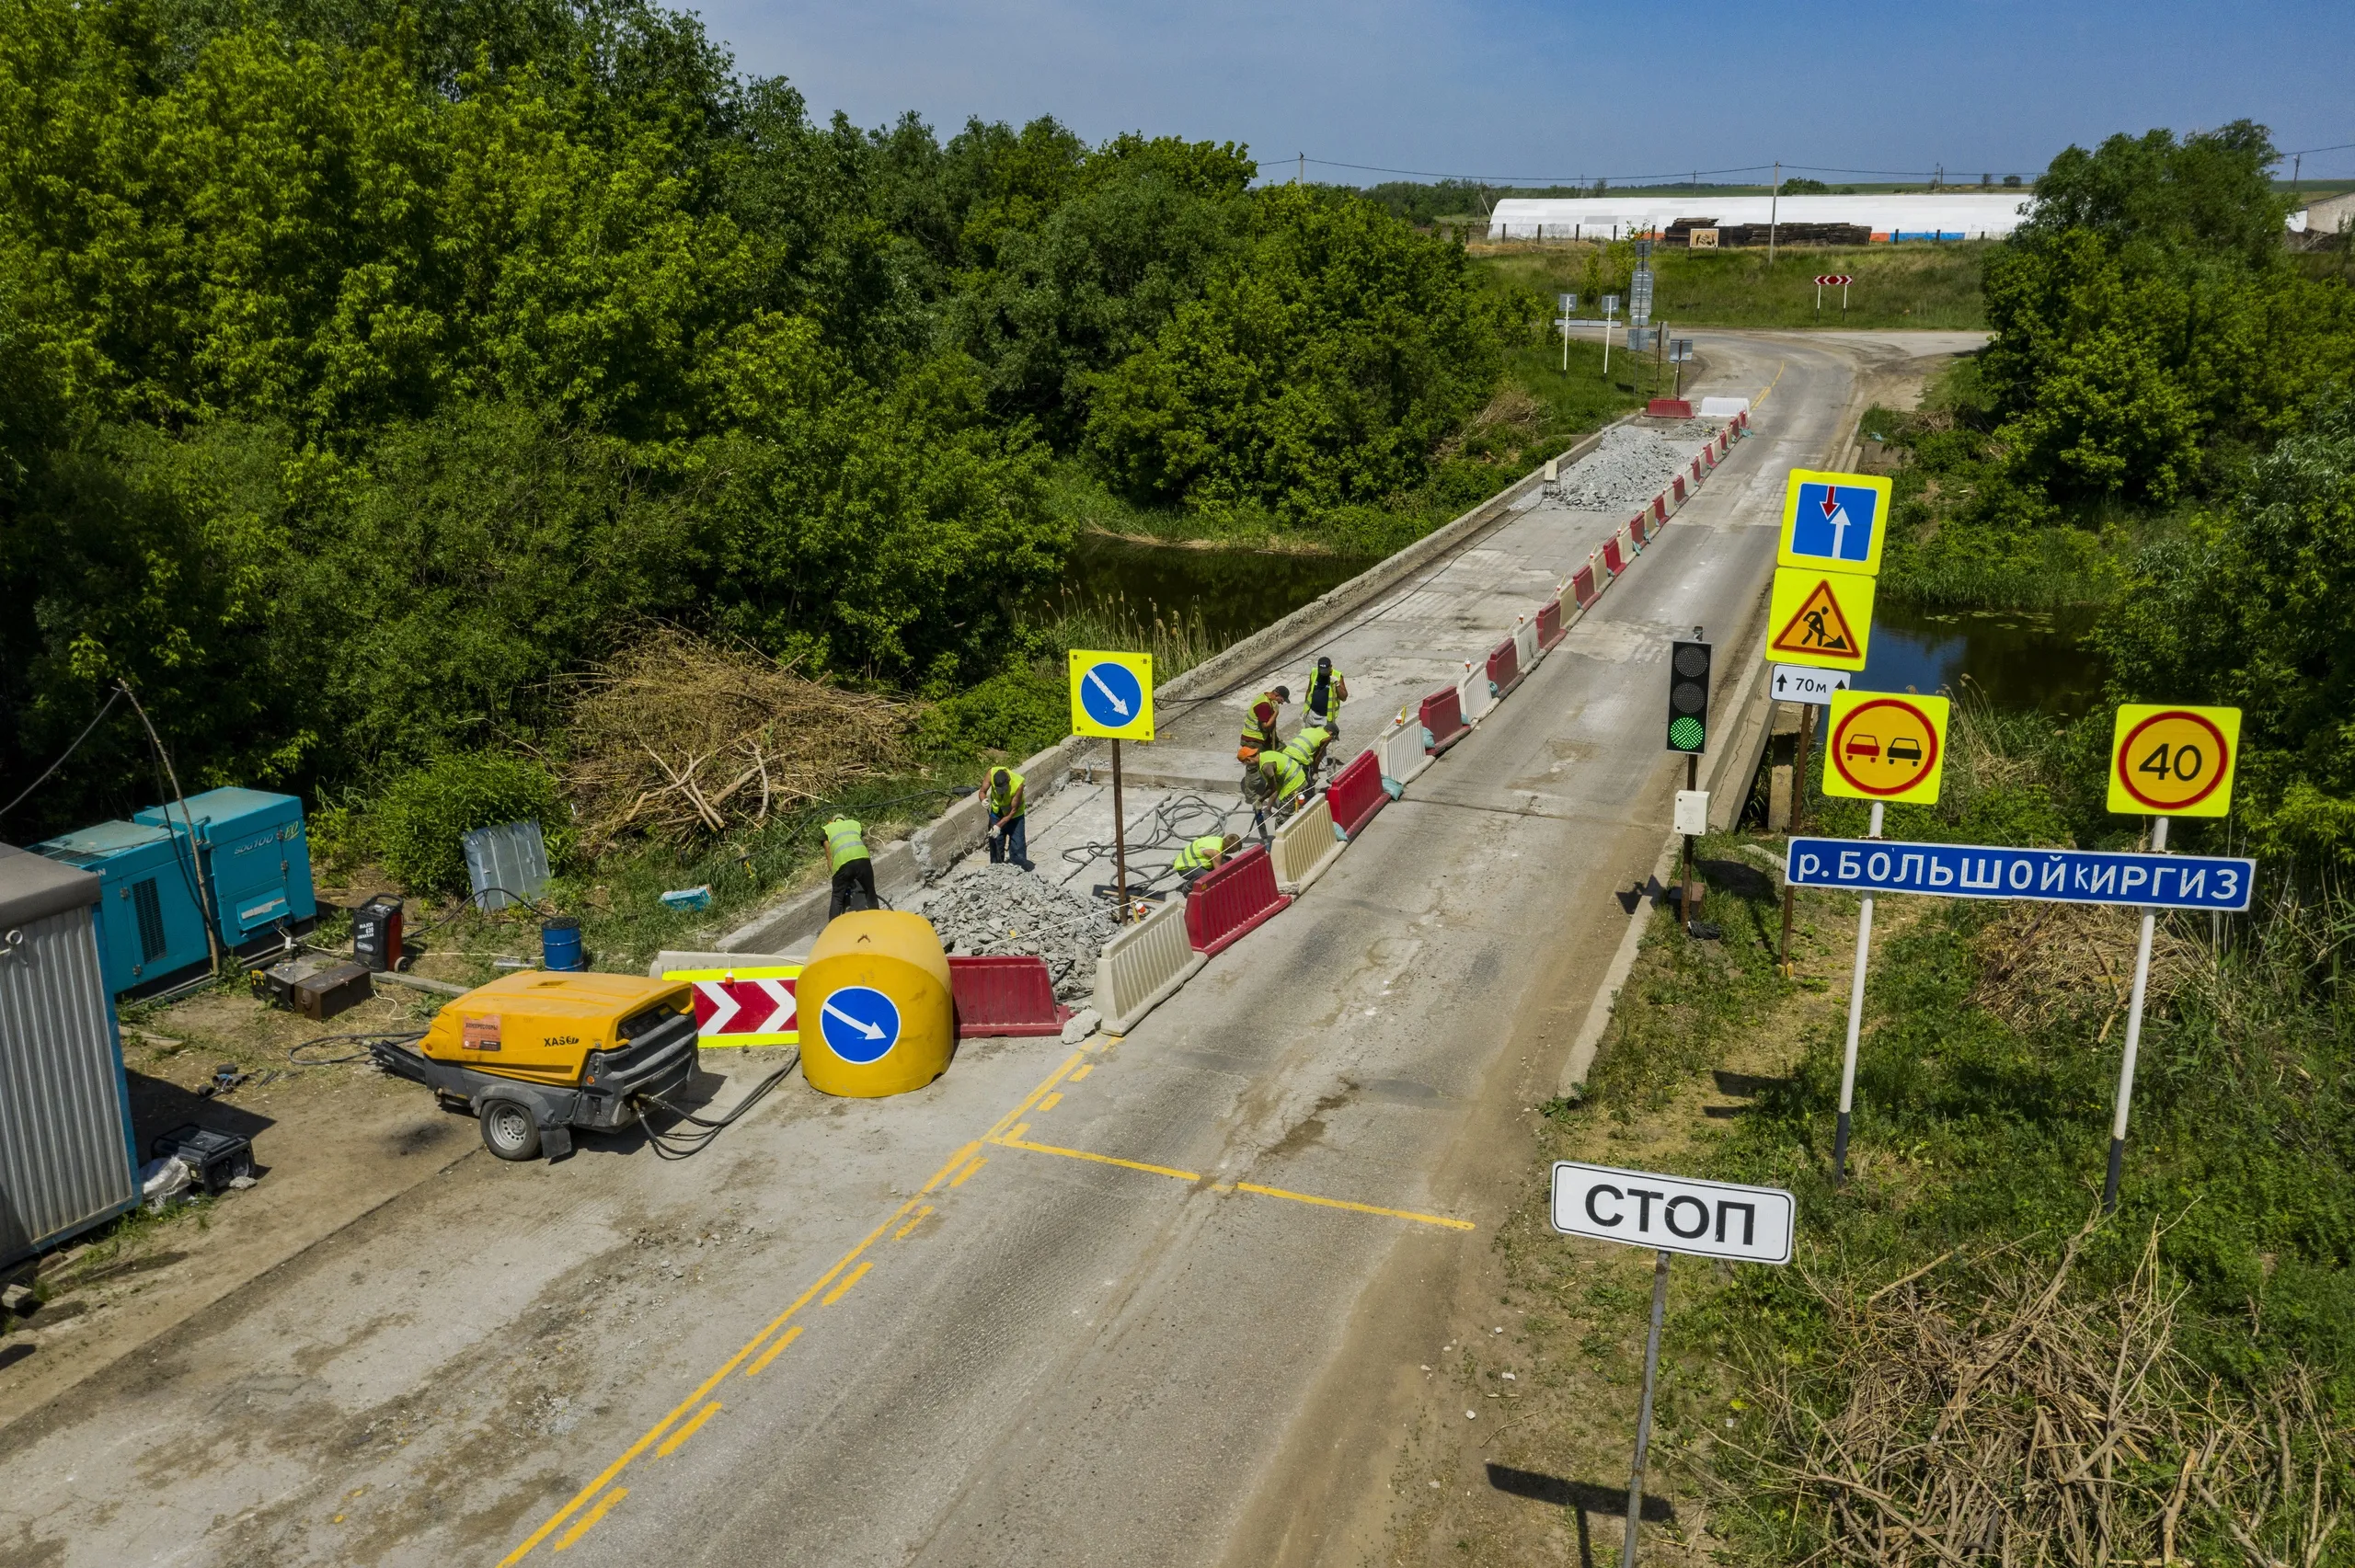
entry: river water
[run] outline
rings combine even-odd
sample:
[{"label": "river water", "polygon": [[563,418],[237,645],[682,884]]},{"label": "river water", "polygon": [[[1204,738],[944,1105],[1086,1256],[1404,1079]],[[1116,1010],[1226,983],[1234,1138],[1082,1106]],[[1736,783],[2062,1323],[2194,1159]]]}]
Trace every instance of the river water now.
[{"label": "river water", "polygon": [[[1965,675],[1998,710],[2041,712],[2062,719],[2080,716],[2097,700],[2106,668],[2099,656],[2079,645],[2095,618],[2091,610],[2051,612],[1933,611],[1885,601],[1877,606],[1868,662],[1858,686],[1882,691],[1959,692]],[[1077,600],[1121,599],[1134,613],[1200,619],[1214,644],[1223,645],[1247,635],[1367,568],[1371,562],[1335,556],[1141,545],[1097,533],[1079,538],[1060,588]]]}]

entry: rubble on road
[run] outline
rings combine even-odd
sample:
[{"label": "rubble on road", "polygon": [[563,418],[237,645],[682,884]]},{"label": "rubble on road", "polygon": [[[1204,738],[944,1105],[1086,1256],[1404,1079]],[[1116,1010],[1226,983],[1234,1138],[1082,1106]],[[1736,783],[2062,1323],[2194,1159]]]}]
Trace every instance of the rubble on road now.
[{"label": "rubble on road", "polygon": [[1685,472],[1699,446],[1690,436],[1672,437],[1638,426],[1619,426],[1606,431],[1598,448],[1560,476],[1560,503],[1571,509],[1613,512],[1641,507],[1667,486],[1678,474]]},{"label": "rubble on road", "polygon": [[1058,999],[1067,1000],[1092,992],[1097,951],[1116,933],[1109,907],[1010,864],[991,864],[949,880],[936,892],[924,910],[948,953],[968,956],[1037,956],[1046,960]]}]

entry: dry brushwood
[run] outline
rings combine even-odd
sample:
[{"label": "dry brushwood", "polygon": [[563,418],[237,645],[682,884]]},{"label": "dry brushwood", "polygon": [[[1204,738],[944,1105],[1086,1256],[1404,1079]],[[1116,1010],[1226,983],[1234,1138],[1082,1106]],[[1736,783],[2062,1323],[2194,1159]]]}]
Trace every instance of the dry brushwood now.
[{"label": "dry brushwood", "polygon": [[[1971,1001],[2018,1032],[2031,1033],[2070,1017],[2101,1018],[2103,1039],[2120,1020],[2129,1002],[2141,915],[2139,910],[2045,902],[2016,905],[1985,926],[1975,940],[1980,975]],[[2204,951],[2163,918],[2154,928],[2149,1001],[2163,1003],[2205,962]]]},{"label": "dry brushwood", "polygon": [[1838,1356],[1829,1377],[1801,1379],[1780,1361],[1762,1367],[1763,1443],[1724,1442],[1709,1471],[1731,1499],[1782,1528],[1789,1562],[1924,1568],[1931,1564],[2158,1564],[2227,1560],[2273,1568],[2309,1568],[2342,1558],[2348,1433],[2336,1428],[2303,1379],[2293,1379],[2260,1404],[2199,1385],[2171,1343],[2177,1297],[2163,1285],[2154,1229],[2132,1282],[2105,1295],[2073,1287],[2071,1276],[2090,1225],[2047,1276],[2013,1267],[1986,1283],[1940,1293],[1923,1271],[1870,1293],[1808,1279],[1828,1310]]},{"label": "dry brushwood", "polygon": [[759,822],[797,804],[823,799],[855,780],[892,773],[903,765],[902,742],[913,713],[902,704],[813,681],[752,650],[715,646],[675,628],[658,625],[635,637],[626,652],[572,682],[563,778],[586,847],[593,853],[626,837],[645,836],[682,843]]}]

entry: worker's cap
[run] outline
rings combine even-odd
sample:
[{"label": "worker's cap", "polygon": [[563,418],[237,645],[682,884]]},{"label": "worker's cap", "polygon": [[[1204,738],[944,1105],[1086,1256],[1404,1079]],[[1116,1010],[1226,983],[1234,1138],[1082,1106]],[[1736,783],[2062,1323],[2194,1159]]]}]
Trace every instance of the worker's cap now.
[{"label": "worker's cap", "polygon": [[1292,699],[1288,687],[1278,685],[1272,689],[1272,695],[1281,703],[1289,703]]},{"label": "worker's cap", "polygon": [[1331,658],[1325,656],[1320,656],[1317,661],[1317,670],[1320,674],[1327,674],[1330,672],[1332,666]]},{"label": "worker's cap", "polygon": [[1221,853],[1231,855],[1238,852],[1242,846],[1242,840],[1239,835],[1229,833],[1223,836]]},{"label": "worker's cap", "polygon": [[1009,771],[1004,767],[999,767],[993,770],[991,777],[993,783],[1003,784],[1009,782]]}]

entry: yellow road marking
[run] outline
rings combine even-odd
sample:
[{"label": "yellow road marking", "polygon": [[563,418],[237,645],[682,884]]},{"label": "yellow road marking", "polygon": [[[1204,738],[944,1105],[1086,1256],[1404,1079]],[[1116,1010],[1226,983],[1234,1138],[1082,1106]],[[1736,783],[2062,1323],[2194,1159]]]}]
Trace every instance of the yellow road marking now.
[{"label": "yellow road marking", "polygon": [[977,1157],[972,1161],[949,1182],[948,1185],[952,1188],[960,1186],[988,1162],[985,1158]]},{"label": "yellow road marking", "polygon": [[719,1402],[714,1402],[706,1404],[690,1418],[659,1444],[656,1449],[657,1457],[667,1457],[686,1442],[702,1425],[723,1408]]},{"label": "yellow road marking", "polygon": [[1088,1162],[1118,1166],[1189,1182],[1200,1181],[1200,1173],[1097,1153],[1017,1140],[1009,1137],[994,1140],[1003,1146]]},{"label": "yellow road marking", "polygon": [[821,1306],[831,1306],[836,1303],[867,1274],[872,1266],[871,1262],[862,1262],[841,1281],[821,1302]]},{"label": "yellow road marking", "polygon": [[1356,1211],[1465,1230],[1477,1229],[1473,1222],[1453,1219],[1326,1197],[1246,1183],[1237,1182],[1235,1190],[1272,1196],[1312,1205]]},{"label": "yellow road marking", "polygon": [[1778,361],[1776,373],[1770,384],[1752,400],[1752,410],[1763,403],[1779,383],[1786,365],[1786,361]]},{"label": "yellow road marking", "polygon": [[1084,1063],[1071,1074],[1070,1082],[1076,1082],[1087,1076],[1094,1069],[1095,1063]]},{"label": "yellow road marking", "polygon": [[893,1238],[894,1241],[904,1239],[921,1224],[923,1220],[934,1212],[932,1206],[927,1205],[920,1208],[912,1219],[896,1232]]},{"label": "yellow road marking", "polygon": [[795,1324],[780,1335],[744,1369],[744,1376],[751,1377],[760,1373],[803,1333],[806,1325]]},{"label": "yellow road marking", "polygon": [[569,1548],[577,1542],[615,1505],[628,1494],[626,1488],[615,1488],[599,1500],[595,1507],[583,1516],[557,1542],[554,1550],[560,1551]]},{"label": "yellow road marking", "polygon": [[1028,1129],[1028,1123],[1025,1122],[1018,1124],[1005,1135],[1006,1139],[1020,1139]]},{"label": "yellow road marking", "polygon": [[[1040,1113],[1050,1111],[1059,1103],[1063,1096],[1061,1091],[1049,1095],[1040,1103],[1039,1109]],[[1074,1074],[1075,1079],[1079,1074]]]}]

